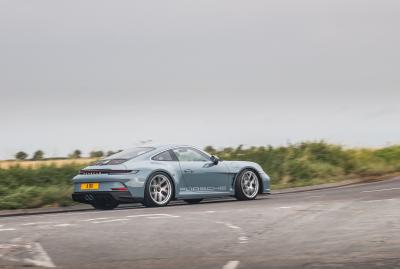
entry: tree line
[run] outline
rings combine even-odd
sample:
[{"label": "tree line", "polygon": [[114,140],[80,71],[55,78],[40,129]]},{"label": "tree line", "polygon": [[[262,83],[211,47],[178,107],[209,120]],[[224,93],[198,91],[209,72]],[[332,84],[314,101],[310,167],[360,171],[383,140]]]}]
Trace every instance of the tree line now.
[{"label": "tree line", "polygon": [[[46,159],[45,156],[45,152],[42,150],[37,150],[31,155],[33,156],[29,156],[29,154],[23,151],[19,151],[14,155],[16,160],[42,160]],[[89,157],[92,158],[99,158],[112,155],[121,151],[110,151],[104,152],[106,151],[92,151],[89,153]],[[77,159],[82,158],[82,151],[78,149],[70,153],[66,158],[73,159]]]}]

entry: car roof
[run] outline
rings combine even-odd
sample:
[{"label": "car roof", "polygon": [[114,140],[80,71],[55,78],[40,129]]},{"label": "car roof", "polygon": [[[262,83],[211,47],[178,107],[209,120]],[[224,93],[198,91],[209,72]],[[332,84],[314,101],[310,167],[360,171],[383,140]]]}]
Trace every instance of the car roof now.
[{"label": "car roof", "polygon": [[158,150],[164,150],[180,147],[191,147],[196,148],[195,146],[180,144],[164,144],[160,145],[147,145],[142,147],[152,147]]},{"label": "car roof", "polygon": [[[201,151],[204,152],[204,150],[195,146],[184,144],[166,144],[162,145],[150,145],[147,147],[153,147],[155,150],[150,151],[149,154],[150,155],[155,153],[156,152],[162,152],[171,149],[182,147],[188,147],[196,149]],[[205,152],[207,155],[208,153]]]},{"label": "car roof", "polygon": [[153,149],[141,155],[137,156],[134,158],[132,158],[132,161],[138,161],[145,160],[152,157],[153,156],[167,150],[182,147],[189,147],[201,150],[196,147],[190,145],[176,144],[165,144],[159,145],[145,144],[147,145],[141,145],[136,147],[139,148],[153,148]]}]

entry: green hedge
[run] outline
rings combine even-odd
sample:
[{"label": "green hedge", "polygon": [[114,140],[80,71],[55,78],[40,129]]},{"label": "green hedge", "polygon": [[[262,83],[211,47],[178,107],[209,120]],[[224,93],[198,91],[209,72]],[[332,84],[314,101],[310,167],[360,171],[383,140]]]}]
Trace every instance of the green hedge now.
[{"label": "green hedge", "polygon": [[278,188],[296,186],[301,186],[320,183],[337,181],[350,178],[370,176],[377,176],[400,171],[400,145],[378,149],[346,149],[340,146],[322,142],[308,142],[296,144],[291,144],[284,147],[252,147],[244,150],[241,146],[234,148],[226,148],[222,150],[216,150],[211,147],[207,147],[208,151],[226,160],[244,160],[253,161],[259,163],[270,176],[273,187]]},{"label": "green hedge", "polygon": [[[295,186],[300,186],[330,182],[356,177],[377,176],[400,171],[400,146],[393,146],[380,149],[346,149],[336,145],[328,144],[324,142],[308,142],[306,143],[292,144],[285,147],[252,147],[244,150],[242,146],[235,148],[227,148],[220,150],[216,150],[211,147],[206,148],[209,152],[227,160],[247,160],[259,163],[271,177],[272,189]],[[46,206],[64,206],[73,204],[70,197],[72,190],[72,179],[82,167],[78,165],[68,165],[63,167],[47,166],[34,169],[16,166],[9,169],[0,169],[0,209],[32,208]]]},{"label": "green hedge", "polygon": [[72,179],[82,167],[74,165],[63,166],[65,167],[45,166],[36,169],[28,168],[23,168],[16,166],[9,169],[0,169],[0,209],[35,208],[45,206],[66,206],[74,203],[71,199],[72,187]]}]

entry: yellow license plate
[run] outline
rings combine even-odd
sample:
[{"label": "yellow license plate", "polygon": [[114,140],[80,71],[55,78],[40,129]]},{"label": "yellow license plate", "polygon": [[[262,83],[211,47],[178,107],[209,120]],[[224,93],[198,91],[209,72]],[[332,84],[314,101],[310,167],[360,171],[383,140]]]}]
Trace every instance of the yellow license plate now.
[{"label": "yellow license plate", "polygon": [[99,183],[82,183],[80,186],[81,190],[98,190],[99,188]]}]

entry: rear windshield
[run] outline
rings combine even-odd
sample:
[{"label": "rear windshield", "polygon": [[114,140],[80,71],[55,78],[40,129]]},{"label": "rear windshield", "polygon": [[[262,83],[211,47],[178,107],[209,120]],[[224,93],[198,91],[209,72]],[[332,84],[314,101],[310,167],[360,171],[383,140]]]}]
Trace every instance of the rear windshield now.
[{"label": "rear windshield", "polygon": [[135,148],[124,150],[120,152],[107,157],[103,160],[122,159],[131,159],[148,152],[155,149],[152,147],[138,147],[136,148]]},{"label": "rear windshield", "polygon": [[138,156],[153,150],[156,148],[150,147],[138,147],[136,148],[128,149],[109,156],[105,158],[94,163],[93,165],[105,165],[120,164]]}]

